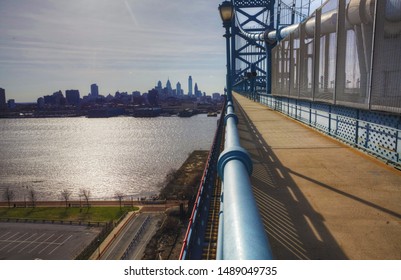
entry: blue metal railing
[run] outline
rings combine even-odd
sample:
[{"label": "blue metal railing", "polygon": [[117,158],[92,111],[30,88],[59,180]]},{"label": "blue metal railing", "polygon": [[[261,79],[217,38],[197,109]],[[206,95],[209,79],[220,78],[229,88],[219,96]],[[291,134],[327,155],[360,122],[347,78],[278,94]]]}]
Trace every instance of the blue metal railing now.
[{"label": "blue metal railing", "polygon": [[225,119],[225,147],[218,161],[218,172],[223,184],[222,192],[217,251],[217,259],[245,260],[258,259],[263,260],[272,259],[272,252],[267,238],[264,229],[252,191],[250,176],[252,172],[252,161],[246,150],[241,147],[237,127],[238,119],[234,112],[233,102],[228,100]]}]

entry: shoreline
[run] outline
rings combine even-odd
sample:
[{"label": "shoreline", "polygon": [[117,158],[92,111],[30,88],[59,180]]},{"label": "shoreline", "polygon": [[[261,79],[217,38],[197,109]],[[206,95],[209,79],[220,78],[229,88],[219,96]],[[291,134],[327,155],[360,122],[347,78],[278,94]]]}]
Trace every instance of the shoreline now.
[{"label": "shoreline", "polygon": [[[171,169],[165,176],[164,181],[160,183],[162,186],[158,192],[151,196],[143,198],[138,197],[134,199],[129,196],[122,200],[122,206],[131,206],[158,205],[175,205],[180,201],[189,199],[193,193],[193,189],[198,187],[199,182],[198,177],[201,177],[207,157],[209,151],[203,150],[195,150],[187,156],[187,158],[181,166],[177,169]],[[66,207],[66,203],[65,200],[35,200],[35,207]],[[108,206],[112,207],[116,206],[120,206],[120,202],[117,198],[113,200],[108,199],[102,200],[101,199],[89,200],[89,206]],[[10,201],[11,208],[33,208],[32,202],[28,200],[24,201],[20,200]],[[86,201],[73,199],[68,201],[69,206],[74,208],[79,207],[84,208],[88,207]],[[8,207],[8,202],[2,199],[0,202],[0,207]]]},{"label": "shoreline", "polygon": [[[169,171],[163,183],[163,187],[159,191],[158,200],[154,199],[146,200],[122,200],[121,207],[139,207],[139,212],[159,212],[165,216],[157,226],[152,236],[146,245],[145,250],[141,259],[154,260],[167,259],[174,260],[178,259],[188,224],[188,220],[192,207],[193,199],[197,192],[207,159],[209,151],[203,150],[194,150],[186,159],[179,169]],[[75,208],[87,208],[86,202],[74,200],[68,201],[71,207],[66,207],[66,202],[61,200],[55,201],[36,201],[33,208],[30,202],[20,201],[13,201],[10,208],[19,208],[24,207],[32,209],[46,207]],[[89,209],[92,207],[120,207],[120,200],[117,199],[113,200],[89,200]],[[8,201],[0,201],[0,207],[4,208],[8,208]]]}]

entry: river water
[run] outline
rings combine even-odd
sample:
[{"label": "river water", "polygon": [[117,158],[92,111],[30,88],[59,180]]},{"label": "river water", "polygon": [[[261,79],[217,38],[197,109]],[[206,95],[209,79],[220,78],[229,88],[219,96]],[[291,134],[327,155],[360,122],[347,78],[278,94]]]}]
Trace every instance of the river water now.
[{"label": "river water", "polygon": [[78,199],[81,189],[90,190],[92,199],[111,199],[117,191],[133,197],[148,196],[157,193],[168,171],[179,168],[193,150],[198,149],[209,150],[216,129],[217,119],[201,115],[197,115],[190,118],[169,117],[147,118],[120,117],[103,119],[85,118],[8,119],[0,119],[0,194],[6,187],[10,187],[17,193],[16,200],[23,200],[28,193],[27,189],[32,188],[37,192],[39,200],[59,200],[61,191],[65,189],[72,191],[71,199]]}]

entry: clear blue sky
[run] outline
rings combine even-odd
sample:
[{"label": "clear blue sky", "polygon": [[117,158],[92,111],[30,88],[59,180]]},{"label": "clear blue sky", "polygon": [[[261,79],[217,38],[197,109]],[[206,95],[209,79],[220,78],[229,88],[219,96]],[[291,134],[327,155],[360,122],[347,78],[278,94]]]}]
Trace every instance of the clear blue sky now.
[{"label": "clear blue sky", "polygon": [[90,84],[97,82],[101,95],[114,94],[117,90],[130,92],[137,90],[144,92],[151,88],[161,79],[164,86],[169,77],[174,89],[178,80],[187,94],[187,79],[190,74],[201,90],[210,94],[214,92],[222,92],[225,84],[225,40],[222,36],[224,32],[217,8],[222,1],[210,0],[201,1],[191,0],[70,0],[63,1],[49,0],[0,0],[0,87],[5,88],[7,99],[16,99],[17,103],[35,101],[38,97],[50,94],[58,90],[79,89],[82,96],[90,92]]}]

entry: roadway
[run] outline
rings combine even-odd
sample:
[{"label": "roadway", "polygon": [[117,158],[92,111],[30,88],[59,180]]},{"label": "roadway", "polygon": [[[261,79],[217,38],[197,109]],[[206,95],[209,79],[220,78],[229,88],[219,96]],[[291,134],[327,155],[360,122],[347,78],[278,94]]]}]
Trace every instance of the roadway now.
[{"label": "roadway", "polygon": [[234,93],[239,121],[238,127],[241,144],[250,154],[253,160],[254,168],[251,180],[255,196],[264,225],[276,259],[401,259],[401,172],[366,154],[346,145],[247,98]]},{"label": "roadway", "polygon": [[162,213],[152,213],[148,212],[142,213],[135,213],[131,212],[125,220],[122,221],[119,225],[100,246],[99,250],[92,255],[91,259],[112,260],[126,259],[137,260],[141,259],[147,244],[157,229],[158,228],[158,224],[165,215]]}]

